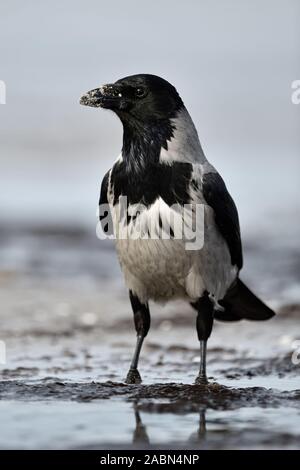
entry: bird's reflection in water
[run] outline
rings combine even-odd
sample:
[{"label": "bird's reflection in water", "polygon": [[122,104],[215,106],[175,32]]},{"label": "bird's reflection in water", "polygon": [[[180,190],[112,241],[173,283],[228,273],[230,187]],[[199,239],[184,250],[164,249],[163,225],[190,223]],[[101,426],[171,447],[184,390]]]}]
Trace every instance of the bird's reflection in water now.
[{"label": "bird's reflection in water", "polygon": [[199,420],[198,427],[197,431],[190,436],[188,440],[188,442],[193,443],[200,443],[204,441],[206,437],[206,409],[202,409],[200,410],[199,411]]},{"label": "bird's reflection in water", "polygon": [[[133,406],[135,419],[135,428],[133,432],[133,443],[140,444],[150,444],[150,440],[148,435],[146,426],[143,424],[138,406],[138,402],[134,402]],[[191,434],[191,435],[188,439],[188,443],[200,443],[204,441],[206,437],[206,409],[200,409],[199,412],[199,419],[197,431]]]},{"label": "bird's reflection in water", "polygon": [[149,444],[150,442],[149,437],[147,433],[146,427],[143,425],[138,407],[138,403],[136,401],[134,404],[135,428],[133,434],[133,443],[144,443]]}]

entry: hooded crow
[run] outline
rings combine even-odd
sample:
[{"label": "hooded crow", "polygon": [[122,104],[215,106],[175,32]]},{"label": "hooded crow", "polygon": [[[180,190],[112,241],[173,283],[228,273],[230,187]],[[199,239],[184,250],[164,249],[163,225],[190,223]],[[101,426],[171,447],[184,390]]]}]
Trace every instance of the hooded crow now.
[{"label": "hooded crow", "polygon": [[[141,383],[141,378],[138,369],[138,362],[143,342],[150,328],[149,300],[163,302],[178,298],[185,298],[197,312],[196,328],[200,345],[200,369],[195,383],[206,384],[206,352],[207,342],[212,330],[213,320],[236,321],[243,319],[256,320],[266,320],[274,316],[274,312],[253,294],[238,277],[243,264],[241,239],[238,214],[235,204],[218,172],[207,160],[202,149],[195,126],[176,89],[167,81],[157,76],[146,74],[140,74],[123,78],[112,84],[108,84],[90,91],[81,97],[80,104],[109,109],[116,113],[123,125],[123,144],[121,154],[103,179],[100,197],[100,220],[104,233],[114,234],[117,253],[129,292],[137,335],[136,347],[126,381],[128,383]],[[191,237],[183,230],[188,226],[200,243],[188,248],[187,241]],[[197,206],[201,208],[198,215]]]}]

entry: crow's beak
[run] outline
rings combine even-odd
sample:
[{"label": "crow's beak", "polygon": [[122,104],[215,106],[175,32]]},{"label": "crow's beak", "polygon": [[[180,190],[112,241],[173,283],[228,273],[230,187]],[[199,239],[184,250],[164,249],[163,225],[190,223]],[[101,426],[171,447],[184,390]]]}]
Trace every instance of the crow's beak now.
[{"label": "crow's beak", "polygon": [[89,91],[80,98],[80,104],[87,106],[94,107],[101,107],[111,109],[116,109],[120,107],[120,103],[122,98],[122,94],[117,86],[113,84],[107,84],[95,89]]}]

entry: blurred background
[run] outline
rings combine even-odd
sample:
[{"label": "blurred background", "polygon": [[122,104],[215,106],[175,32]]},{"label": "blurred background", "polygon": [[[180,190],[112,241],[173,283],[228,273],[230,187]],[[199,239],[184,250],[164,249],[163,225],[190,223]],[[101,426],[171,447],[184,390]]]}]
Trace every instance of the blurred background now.
[{"label": "blurred background", "polygon": [[239,207],[244,235],[265,228],[272,232],[276,229],[290,232],[299,228],[297,215],[300,203],[299,168],[300,134],[299,130],[300,110],[291,101],[291,82],[299,77],[300,41],[299,30],[300,6],[298,0],[278,1],[200,1],[147,3],[133,0],[109,2],[96,0],[78,1],[70,0],[46,2],[13,0],[1,3],[0,34],[0,79],[7,83],[7,105],[0,108],[1,181],[0,215],[8,220],[45,223],[69,223],[94,227],[99,185],[104,174],[121,150],[122,127],[113,113],[81,108],[77,102],[83,92],[99,85],[135,73],[152,73],[164,77],[176,86],[195,122],[207,157],[222,173]]},{"label": "blurred background", "polygon": [[[86,407],[76,414],[74,402],[59,407],[56,403],[60,388],[54,384],[86,382],[82,400],[95,393],[93,381],[124,380],[135,338],[130,307],[112,243],[96,238],[96,214],[101,180],[122,149],[122,128],[115,115],[107,111],[81,107],[79,97],[88,90],[131,74],[148,73],[160,75],[176,86],[195,123],[206,156],[222,175],[239,209],[245,257],[242,279],[281,314],[263,326],[245,322],[228,325],[217,323],[209,345],[209,372],[221,384],[247,386],[253,375],[256,386],[293,390],[299,385],[290,357],[298,334],[295,326],[300,310],[300,170],[300,105],[291,104],[292,82],[300,78],[300,2],[296,0],[200,0],[148,2],[144,1],[64,0],[40,1],[0,0],[0,79],[6,83],[6,105],[0,104],[0,246],[1,341],[5,342],[7,359],[0,372],[0,393],[11,400],[24,390],[34,400],[43,392],[42,400],[49,395],[48,380],[52,381],[53,409],[1,403],[5,423],[0,434],[0,447],[57,447],[94,442],[95,434],[103,440],[127,442],[129,417],[105,403],[100,414],[85,415]],[[142,374],[148,383],[169,381],[193,383],[199,359],[194,315],[185,304],[153,308],[153,328],[142,357]],[[215,429],[228,430],[238,428],[236,447],[249,446],[249,438],[240,431],[244,424],[246,432],[252,416],[254,446],[260,445],[269,433],[290,429],[291,441],[270,438],[267,445],[299,441],[300,430],[294,412],[286,425],[286,403],[269,417],[258,408],[254,414],[213,415]],[[177,430],[189,430],[187,422],[174,424],[173,415],[167,420],[153,418],[153,439],[160,439],[160,430],[166,430],[165,443],[175,442]],[[223,432],[221,447],[229,445]]]},{"label": "blurred background", "polygon": [[[300,164],[300,107],[291,103],[291,83],[299,77],[300,41],[299,31],[300,5],[297,0],[279,1],[274,0],[234,1],[200,1],[147,3],[135,0],[108,2],[96,0],[70,0],[46,2],[13,0],[1,3],[0,32],[0,78],[7,86],[6,105],[0,105],[0,152],[1,158],[0,193],[1,232],[12,235],[12,230],[33,227],[43,231],[83,230],[95,238],[96,210],[102,177],[119,153],[122,145],[122,128],[116,117],[109,112],[81,107],[78,102],[82,93],[101,84],[135,73],[152,73],[164,77],[176,86],[193,118],[206,156],[222,174],[238,206],[245,248],[253,243],[276,249],[297,249],[300,232],[299,214],[300,196],[299,174]],[[23,240],[17,251],[16,239],[5,248],[1,261],[8,269],[33,256]],[[291,258],[294,266],[296,257],[294,252]],[[281,276],[281,270],[278,265],[275,270]]]}]

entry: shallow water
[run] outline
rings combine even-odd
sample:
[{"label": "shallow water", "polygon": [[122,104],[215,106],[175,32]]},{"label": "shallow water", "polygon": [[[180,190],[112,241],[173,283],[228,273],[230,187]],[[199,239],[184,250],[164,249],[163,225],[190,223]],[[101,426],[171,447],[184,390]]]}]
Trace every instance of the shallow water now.
[{"label": "shallow water", "polygon": [[224,448],[235,446],[240,448],[289,447],[297,447],[297,436],[300,436],[300,411],[292,409],[285,410],[274,408],[267,409],[255,408],[244,408],[232,411],[211,410],[182,414],[167,413],[161,414],[139,411],[138,405],[118,400],[102,401],[90,403],[73,403],[68,401],[56,402],[40,402],[36,403],[5,401],[0,403],[1,416],[6,425],[0,429],[1,449],[21,448],[25,449],[40,448],[47,449],[112,448],[133,446],[138,448],[167,447],[172,446],[178,448]]}]

